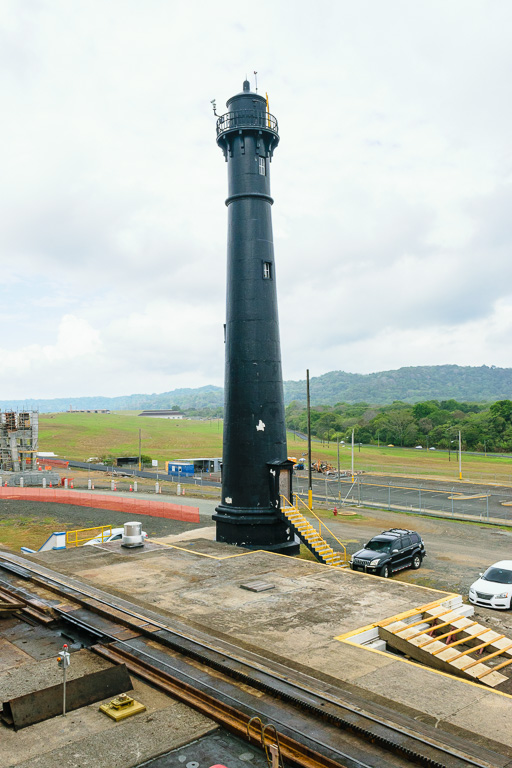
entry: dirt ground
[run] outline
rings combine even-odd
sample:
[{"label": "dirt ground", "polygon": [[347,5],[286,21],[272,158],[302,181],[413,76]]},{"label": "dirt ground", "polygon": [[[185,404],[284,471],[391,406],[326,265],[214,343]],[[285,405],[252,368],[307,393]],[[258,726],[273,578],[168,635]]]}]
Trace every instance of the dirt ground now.
[{"label": "dirt ground", "polygon": [[[329,520],[328,525],[346,546],[349,555],[358,550],[373,536],[388,528],[397,527],[415,530],[421,535],[425,543],[427,555],[420,569],[416,571],[409,569],[392,576],[394,580],[460,593],[467,601],[469,587],[488,566],[500,560],[512,560],[512,529],[390,512],[386,510],[358,510],[360,517],[356,520],[346,518]],[[496,611],[475,606],[475,614],[477,618],[508,635],[512,635],[512,611]]]},{"label": "dirt ground", "polygon": [[[0,505],[0,543],[10,547],[16,552],[21,544],[34,549],[39,548],[53,531],[68,530],[106,525],[121,528],[127,519],[126,514],[109,510],[63,504],[56,504],[41,502],[10,500],[1,500]],[[196,524],[143,515],[143,528],[150,537],[162,537],[171,534],[177,534],[198,526]],[[26,532],[26,537],[20,535],[20,530]]]}]

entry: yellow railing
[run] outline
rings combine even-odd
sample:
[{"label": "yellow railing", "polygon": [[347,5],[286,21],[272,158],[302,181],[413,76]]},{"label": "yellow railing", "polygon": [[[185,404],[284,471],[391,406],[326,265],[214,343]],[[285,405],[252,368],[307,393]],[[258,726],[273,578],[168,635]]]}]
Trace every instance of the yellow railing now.
[{"label": "yellow railing", "polygon": [[[91,528],[79,529],[68,531],[66,533],[66,547],[81,546],[87,541],[97,538],[101,540],[102,542],[111,535],[112,531],[111,525],[106,525],[104,526],[98,526]],[[79,536],[79,534],[87,534],[84,536]]]},{"label": "yellow railing", "polygon": [[288,507],[291,509],[299,509],[299,502],[304,506],[308,514],[313,516],[319,522],[319,534],[323,539],[322,530],[322,525],[343,549],[343,558],[345,563],[347,556],[346,547],[329,528],[300,497],[298,494],[294,494],[295,500],[295,504],[291,503],[284,495],[281,495],[282,503],[284,507]]}]

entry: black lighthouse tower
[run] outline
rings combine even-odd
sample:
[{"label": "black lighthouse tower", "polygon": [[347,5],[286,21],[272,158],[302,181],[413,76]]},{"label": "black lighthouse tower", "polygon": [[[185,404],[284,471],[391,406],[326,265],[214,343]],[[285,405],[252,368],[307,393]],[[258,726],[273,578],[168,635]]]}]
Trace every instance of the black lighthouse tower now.
[{"label": "black lighthouse tower", "polygon": [[228,112],[217,120],[217,142],[223,151],[228,166],[228,230],[227,309],[225,332],[225,404],[224,421],[222,498],[215,515],[217,541],[290,554],[297,554],[300,548],[280,511],[283,496],[291,501],[292,462],[287,460],[287,451],[272,229],[269,167],[273,152],[279,141],[277,119],[268,113],[266,99],[250,90],[250,82],[244,81],[242,92],[227,100]]}]

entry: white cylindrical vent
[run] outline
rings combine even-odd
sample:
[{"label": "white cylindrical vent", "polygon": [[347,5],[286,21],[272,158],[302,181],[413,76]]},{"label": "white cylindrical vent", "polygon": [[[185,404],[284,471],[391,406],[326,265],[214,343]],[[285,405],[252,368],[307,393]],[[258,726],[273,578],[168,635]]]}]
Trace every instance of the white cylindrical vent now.
[{"label": "white cylindrical vent", "polygon": [[124,523],[124,531],[122,539],[122,546],[127,547],[134,547],[143,546],[142,523],[135,521]]}]

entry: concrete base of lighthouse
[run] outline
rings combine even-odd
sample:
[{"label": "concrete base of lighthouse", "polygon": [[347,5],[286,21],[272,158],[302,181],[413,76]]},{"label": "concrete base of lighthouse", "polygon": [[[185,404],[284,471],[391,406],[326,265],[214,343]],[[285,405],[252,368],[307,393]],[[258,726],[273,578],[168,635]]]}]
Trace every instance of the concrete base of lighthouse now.
[{"label": "concrete base of lighthouse", "polygon": [[267,510],[230,507],[220,504],[215,510],[217,514],[212,516],[216,523],[216,541],[240,546],[247,549],[262,550],[293,556],[299,554],[301,544],[297,541],[287,522],[271,507]]}]

